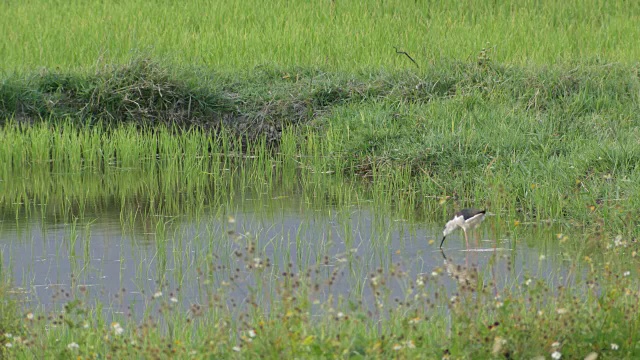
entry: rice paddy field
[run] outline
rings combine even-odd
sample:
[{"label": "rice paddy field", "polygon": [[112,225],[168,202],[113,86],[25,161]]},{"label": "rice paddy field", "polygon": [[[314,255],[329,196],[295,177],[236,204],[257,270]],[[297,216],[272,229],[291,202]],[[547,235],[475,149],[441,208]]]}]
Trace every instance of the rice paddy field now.
[{"label": "rice paddy field", "polygon": [[[640,232],[640,91],[639,4],[622,1],[385,1],[371,2],[315,1],[224,1],[0,1],[0,258],[0,358],[122,359],[126,358],[235,359],[634,359],[640,357],[640,259],[637,255]],[[449,235],[440,251],[443,224],[464,207],[487,209],[486,220],[470,235],[468,249],[462,231]]]}]

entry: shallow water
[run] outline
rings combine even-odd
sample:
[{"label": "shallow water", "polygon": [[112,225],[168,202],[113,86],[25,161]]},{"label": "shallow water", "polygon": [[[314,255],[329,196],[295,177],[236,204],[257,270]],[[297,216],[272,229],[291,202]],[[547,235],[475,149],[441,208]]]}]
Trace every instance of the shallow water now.
[{"label": "shallow water", "polygon": [[[292,274],[299,276],[313,269],[316,281],[325,285],[310,297],[325,299],[330,295],[365,302],[371,298],[370,279],[379,272],[387,273],[392,269],[400,269],[407,281],[399,280],[389,285],[391,297],[402,298],[407,285],[421,276],[440,279],[451,294],[456,293],[457,283],[473,272],[497,295],[531,277],[544,279],[549,284],[566,285],[575,270],[570,255],[561,253],[556,245],[561,226],[511,227],[497,216],[489,216],[471,236],[471,249],[465,250],[463,233],[459,231],[448,237],[442,253],[438,247],[443,224],[423,219],[409,211],[391,211],[379,207],[363,193],[354,203],[338,205],[330,201],[309,201],[309,194],[300,188],[295,191],[272,189],[262,190],[247,185],[236,187],[231,200],[220,205],[205,205],[201,211],[158,215],[135,213],[122,207],[116,199],[103,199],[101,207],[86,203],[80,216],[52,216],[37,205],[15,204],[15,212],[4,211],[0,225],[0,247],[4,269],[18,291],[25,294],[25,307],[50,309],[75,297],[105,303],[105,312],[141,313],[159,291],[186,306],[206,302],[205,273],[215,273],[216,286],[227,286],[231,278],[230,297],[240,304],[252,293],[265,300],[274,289],[271,285]],[[257,276],[254,264],[261,270]]]}]

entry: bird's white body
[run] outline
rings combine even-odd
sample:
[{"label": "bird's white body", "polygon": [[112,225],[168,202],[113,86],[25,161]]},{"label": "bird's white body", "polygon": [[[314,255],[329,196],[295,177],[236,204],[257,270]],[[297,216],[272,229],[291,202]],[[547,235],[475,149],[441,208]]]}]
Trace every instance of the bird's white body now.
[{"label": "bird's white body", "polygon": [[440,247],[442,246],[447,235],[448,235],[454,231],[458,228],[460,228],[464,231],[465,237],[465,241],[468,248],[468,240],[467,231],[475,228],[484,220],[485,216],[485,210],[482,211],[474,209],[464,209],[459,212],[455,214],[454,218],[446,223],[445,227],[443,230],[443,238]]},{"label": "bird's white body", "polygon": [[457,215],[451,220],[447,222],[443,231],[443,237],[448,235],[458,228],[462,228],[465,232],[473,229],[479,225],[484,219],[485,215],[484,213],[480,213],[476,215],[466,220],[465,220],[463,215]]}]

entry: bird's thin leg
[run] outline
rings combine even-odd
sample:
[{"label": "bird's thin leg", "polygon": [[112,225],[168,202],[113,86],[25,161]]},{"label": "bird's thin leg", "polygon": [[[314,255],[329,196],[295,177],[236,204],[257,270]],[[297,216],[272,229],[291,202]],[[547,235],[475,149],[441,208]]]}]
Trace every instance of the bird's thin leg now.
[{"label": "bird's thin leg", "polygon": [[469,249],[468,235],[466,229],[463,229],[464,232],[466,245],[467,249]]}]

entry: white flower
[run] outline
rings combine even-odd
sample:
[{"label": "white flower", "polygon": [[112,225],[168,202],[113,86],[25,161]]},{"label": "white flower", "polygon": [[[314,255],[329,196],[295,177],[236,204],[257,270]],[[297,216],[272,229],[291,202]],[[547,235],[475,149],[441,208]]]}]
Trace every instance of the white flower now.
[{"label": "white flower", "polygon": [[407,340],[409,341],[405,341],[405,343],[404,343],[407,348],[412,349],[416,348],[415,344],[414,344],[413,340]]},{"label": "white flower", "polygon": [[344,313],[342,312],[338,312],[337,315],[338,318],[340,318],[344,317]]},{"label": "white flower", "polygon": [[630,271],[625,271],[623,274],[623,276],[627,277],[628,276],[631,274]]},{"label": "white flower", "polygon": [[395,351],[398,351],[402,349],[402,346],[399,344],[395,344],[392,349]]},{"label": "white flower", "polygon": [[546,256],[544,255],[540,255],[539,258],[539,260],[545,260],[546,258]]},{"label": "white flower", "polygon": [[555,348],[560,346],[560,343],[559,342],[555,342],[550,345],[554,348]]},{"label": "white flower", "polygon": [[254,338],[256,336],[256,332],[252,329],[251,328],[248,332],[248,336],[251,338]]},{"label": "white flower", "polygon": [[73,342],[67,345],[67,349],[74,350],[79,348],[79,345],[77,343]]},{"label": "white flower", "polygon": [[6,333],[3,335],[7,338],[12,338],[12,334],[10,333]]},{"label": "white flower", "polygon": [[496,303],[496,308],[500,308],[503,307],[504,304],[502,303],[504,302],[498,301]]},{"label": "white flower", "polygon": [[111,326],[116,336],[117,335],[121,335],[124,331],[124,330],[118,322],[115,322],[111,324]]},{"label": "white flower", "polygon": [[565,314],[569,311],[568,310],[564,308],[560,308],[556,310],[557,314],[561,314],[559,315]]},{"label": "white flower", "polygon": [[12,343],[9,342],[5,344],[5,347],[10,348],[13,346]]},{"label": "white flower", "polygon": [[551,355],[552,358],[556,360],[557,360],[561,359],[562,355],[560,352],[556,351],[554,351]]},{"label": "white flower", "polygon": [[437,277],[438,275],[439,274],[435,271],[434,270],[431,274],[432,277]]},{"label": "white flower", "polygon": [[29,320],[33,320],[34,318],[34,314],[30,312],[28,314],[27,312],[26,318]]},{"label": "white flower", "polygon": [[622,240],[622,236],[620,235],[619,235],[614,239],[614,245],[617,247],[625,244],[624,243]]},{"label": "white flower", "polygon": [[611,345],[611,349],[614,350],[618,350],[619,348],[618,344],[612,343]]},{"label": "white flower", "polygon": [[160,291],[158,291],[153,294],[153,298],[156,299],[162,296],[164,294]]},{"label": "white flower", "polygon": [[416,281],[416,285],[420,287],[423,286],[424,286],[424,280],[423,282],[422,278],[418,278]]},{"label": "white flower", "polygon": [[455,295],[451,297],[450,300],[451,303],[455,303],[457,300],[457,295],[456,297]]},{"label": "white flower", "polygon": [[532,279],[528,279],[525,281],[525,285],[528,286],[532,283]]},{"label": "white flower", "polygon": [[596,360],[598,357],[598,353],[594,352],[592,352],[588,354],[584,359],[585,360]]},{"label": "white flower", "polygon": [[236,352],[240,352],[241,350],[242,349],[238,346],[235,346],[231,349]]},{"label": "white flower", "polygon": [[176,303],[178,302],[178,299],[175,297],[171,297],[170,300],[171,302]]}]

